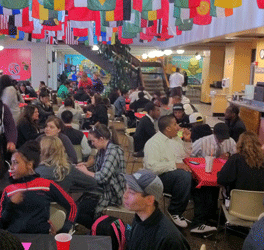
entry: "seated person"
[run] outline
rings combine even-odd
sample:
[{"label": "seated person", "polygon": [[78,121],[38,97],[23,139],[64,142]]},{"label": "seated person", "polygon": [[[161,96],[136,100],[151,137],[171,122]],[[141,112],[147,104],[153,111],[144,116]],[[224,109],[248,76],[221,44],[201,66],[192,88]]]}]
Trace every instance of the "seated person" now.
[{"label": "seated person", "polygon": [[0,229],[0,249],[13,250],[25,250],[25,249],[22,244],[18,237],[15,236],[8,232],[8,231]]},{"label": "seated person", "polygon": [[50,93],[50,92],[44,81],[40,81],[38,92],[40,93],[41,91],[45,91],[49,93]]},{"label": "seated person", "polygon": [[129,93],[125,90],[123,90],[122,89],[121,94],[116,100],[114,103],[115,109],[115,116],[120,117],[121,117],[123,113],[124,114],[126,110],[125,105],[126,105],[126,101],[125,101],[128,96],[127,93]]},{"label": "seated person", "polygon": [[225,123],[218,123],[214,126],[213,133],[213,134],[201,138],[197,140],[193,143],[193,147],[192,156],[197,157],[203,157],[212,155],[213,156],[217,158],[219,158],[228,159],[230,155],[232,155],[236,153],[236,142],[230,137],[229,133],[229,129]]},{"label": "seated person", "polygon": [[52,181],[41,178],[34,171],[37,166],[38,166],[40,158],[40,145],[35,141],[28,141],[12,155],[10,171],[9,170],[11,176],[10,180],[12,184],[6,187],[3,192],[0,207],[1,207],[0,216],[0,228],[8,231],[12,233],[43,234],[48,234],[52,228],[49,222],[50,210],[50,206],[51,202],[56,202],[60,205],[65,208],[67,216],[63,227],[61,231],[67,233],[72,227],[75,221],[77,208],[72,198],[58,185]]},{"label": "seated person", "polygon": [[138,94],[140,92],[144,92],[144,96],[145,98],[150,100],[150,101],[152,100],[152,96],[147,92],[143,86],[139,86],[137,89],[137,90],[130,94],[129,98],[131,103],[132,103],[137,100],[139,99]]},{"label": "seated person", "polygon": [[130,109],[133,109],[136,113],[138,109],[144,109],[146,105],[146,104],[150,102],[148,99],[144,98],[144,93],[142,92],[140,92],[138,93],[139,99],[130,104]]},{"label": "seated person", "polygon": [[19,91],[21,95],[28,95],[29,97],[33,97],[31,92],[26,88],[26,84],[24,83],[19,83]]},{"label": "seated person", "polygon": [[143,151],[145,144],[156,132],[154,126],[154,124],[155,120],[159,118],[160,114],[160,109],[159,107],[154,105],[154,103],[150,102],[145,106],[145,110],[147,113],[145,116],[141,118],[136,130],[135,134],[133,135],[134,139],[135,152],[139,152],[138,156],[143,156]]},{"label": "seated person", "polygon": [[225,114],[225,122],[229,128],[229,133],[231,138],[232,138],[237,142],[239,138],[240,134],[241,134],[246,131],[246,128],[243,122],[239,117],[239,109],[238,107],[234,105],[231,105],[226,109]]},{"label": "seated person", "polygon": [[160,177],[164,187],[164,192],[172,195],[171,201],[168,210],[170,216],[173,222],[178,226],[183,228],[187,227],[187,223],[185,219],[182,215],[186,208],[189,202],[192,180],[192,176],[189,167],[183,163],[183,159],[190,156],[192,144],[190,138],[191,134],[189,130],[185,128],[182,129],[183,133],[183,140],[178,137],[177,135],[180,130],[180,128],[176,121],[175,117],[172,115],[161,117],[158,121],[159,132],[158,132],[151,138],[147,142],[144,148],[144,168],[152,171]]},{"label": "seated person", "polygon": [[18,122],[17,129],[18,133],[17,148],[21,147],[26,141],[36,139],[39,135],[40,133],[38,124],[39,114],[37,107],[36,107],[32,105],[27,105],[29,106],[25,106]]},{"label": "seated person", "polygon": [[153,94],[152,102],[156,105],[160,107],[161,105],[161,92],[159,91],[155,91]]},{"label": "seated person", "polygon": [[126,238],[127,244],[127,250],[137,249],[138,250],[144,250],[149,249],[158,250],[179,249],[186,250],[191,248],[185,238],[169,219],[158,209],[158,201],[163,197],[163,184],[159,177],[149,170],[139,170],[138,172],[132,175],[125,175],[127,186],[124,196],[124,204],[127,209],[136,213],[131,229],[127,233],[128,237]]},{"label": "seated person", "polygon": [[83,72],[82,76],[81,76],[78,86],[78,88],[84,87],[82,88],[86,89],[91,89],[93,85],[92,80],[88,77],[86,72]]},{"label": "seated person", "polygon": [[168,106],[169,100],[167,97],[162,97],[160,102],[161,102],[160,112],[160,116],[163,116],[172,114],[173,112],[172,108]]},{"label": "seated person", "polygon": [[89,156],[90,152],[91,154],[91,149],[88,143],[87,137],[80,131],[73,128],[72,125],[73,114],[68,110],[62,111],[61,118],[64,123],[65,127],[63,132],[71,141],[73,145],[80,145],[82,149],[82,155],[85,157]]},{"label": "seated person", "polygon": [[201,114],[197,112],[195,112],[189,116],[189,120],[191,128],[191,138],[193,143],[197,140],[205,136],[211,135],[212,133],[212,131],[209,125],[203,123],[203,118]]},{"label": "seated person", "polygon": [[39,96],[39,100],[37,99],[32,102],[32,104],[36,106],[38,108],[39,114],[39,127],[44,129],[46,121],[47,120],[49,116],[54,115],[53,108],[50,102],[50,98],[49,93],[44,90],[40,92]]},{"label": "seated person", "polygon": [[73,114],[73,118],[72,122],[74,126],[73,127],[77,129],[79,129],[80,125],[79,127],[80,122],[82,119],[84,114],[83,110],[79,110],[74,108],[75,105],[73,100],[71,98],[67,97],[64,102],[64,106],[63,104],[59,109],[57,113],[57,117],[61,118],[61,115],[63,111],[68,110]]},{"label": "seated person", "polygon": [[76,94],[74,94],[74,99],[78,101],[83,102],[91,103],[91,99],[89,95],[87,93],[83,88],[84,87],[79,87],[81,88],[77,89]]},{"label": "seated person", "polygon": [[184,109],[183,104],[179,103],[173,106],[173,114],[176,119],[178,125],[181,127],[189,128],[190,126],[189,115],[185,114],[185,113]]},{"label": "seated person", "polygon": [[109,96],[110,102],[111,104],[115,104],[114,103],[121,94],[121,93],[120,89],[116,88],[115,88],[110,92]]},{"label": "seated person", "polygon": [[25,84],[26,84],[26,88],[28,89],[30,93],[30,97],[38,97],[38,96],[36,92],[32,86],[31,82],[30,81],[26,81]]},{"label": "seated person", "polygon": [[70,140],[66,135],[62,133],[64,129],[64,125],[62,121],[62,120],[57,117],[54,116],[50,116],[46,122],[46,126],[43,134],[38,137],[37,137],[36,141],[40,142],[43,137],[46,136],[55,136],[60,138],[65,148],[67,154],[71,162],[72,163],[77,164],[77,157],[76,152]]},{"label": "seated person", "polygon": [[67,80],[62,84],[61,84],[59,88],[57,93],[57,97],[58,97],[64,100],[64,99],[68,97],[70,85],[71,84],[71,80]]}]

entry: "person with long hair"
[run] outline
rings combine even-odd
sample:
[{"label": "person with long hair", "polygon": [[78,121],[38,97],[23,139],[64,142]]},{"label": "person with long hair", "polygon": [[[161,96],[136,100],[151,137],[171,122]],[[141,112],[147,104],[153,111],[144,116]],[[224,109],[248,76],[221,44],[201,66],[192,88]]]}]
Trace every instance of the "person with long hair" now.
[{"label": "person with long hair", "polygon": [[77,208],[73,200],[59,185],[52,181],[39,177],[34,170],[38,166],[40,158],[40,145],[35,141],[28,141],[22,146],[12,155],[10,170],[9,171],[11,176],[10,179],[11,184],[4,189],[2,196],[0,207],[0,229],[4,229],[12,233],[44,234],[55,233],[53,225],[49,220],[50,212],[50,206],[51,202],[56,202],[60,205],[65,208],[67,216],[61,232],[69,232],[75,221]]},{"label": "person with long hair", "polygon": [[227,190],[227,194],[233,189],[238,189],[256,191],[264,191],[264,154],[261,148],[261,144],[256,134],[252,132],[248,131],[241,134],[238,141],[237,146],[237,153],[231,156],[218,174],[217,182],[221,185],[225,186]]},{"label": "person with long hair", "polygon": [[0,249],[7,250],[24,250],[24,248],[22,244],[18,238],[7,231],[5,230],[0,229]]},{"label": "person with long hair", "polygon": [[68,137],[64,134],[62,132],[64,129],[64,125],[62,121],[62,120],[57,117],[53,116],[51,116],[47,119],[44,133],[44,134],[39,136],[36,140],[39,142],[40,142],[43,136],[55,136],[59,138],[62,142],[65,148],[67,154],[71,162],[75,164],[77,163],[77,155],[75,150],[74,149],[73,145]]},{"label": "person with long hair", "polygon": [[18,133],[17,148],[18,148],[23,145],[26,141],[36,139],[39,135],[40,131],[39,130],[38,123],[39,115],[38,108],[33,105],[29,105],[24,107],[23,113],[22,113],[18,122],[17,129]]},{"label": "person with long hair", "polygon": [[88,77],[86,72],[83,72],[83,73],[80,79],[78,86],[78,88],[83,87],[85,89],[91,89],[93,86],[92,80]]},{"label": "person with long hair", "polygon": [[[103,196],[99,200],[97,206],[96,205],[95,217],[99,216],[105,207],[112,205],[118,206],[122,204],[122,198],[125,188],[125,180],[123,175],[125,171],[124,151],[122,149],[118,144],[117,134],[113,128],[108,129],[106,125],[102,124],[97,124],[89,131],[89,136],[92,143],[98,150],[94,167],[94,172],[88,170],[87,167],[91,167],[86,163],[81,163],[77,165],[78,169],[87,175],[92,177],[95,179],[99,186],[103,188]],[[78,216],[77,222],[82,220],[82,217],[85,217],[85,206],[80,208],[79,213],[80,217]],[[87,200],[88,205],[90,200]]]}]

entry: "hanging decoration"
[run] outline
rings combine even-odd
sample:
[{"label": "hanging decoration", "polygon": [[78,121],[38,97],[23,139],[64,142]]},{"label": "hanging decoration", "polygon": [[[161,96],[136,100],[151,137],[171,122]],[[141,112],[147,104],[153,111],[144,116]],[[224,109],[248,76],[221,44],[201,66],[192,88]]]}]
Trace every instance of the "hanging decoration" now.
[{"label": "hanging decoration", "polygon": [[[233,9],[242,5],[242,0],[0,0],[0,35],[8,35],[17,40],[27,40],[33,42],[45,42],[49,44],[56,44],[64,42],[65,44],[76,45],[80,42],[90,46],[100,43],[112,45],[116,43],[116,36],[122,44],[132,44],[136,39],[143,43],[152,41],[155,37],[158,41],[165,41],[192,29],[196,25],[209,25],[213,18],[224,18],[233,15]],[[257,0],[258,8],[264,8],[263,0]]]}]

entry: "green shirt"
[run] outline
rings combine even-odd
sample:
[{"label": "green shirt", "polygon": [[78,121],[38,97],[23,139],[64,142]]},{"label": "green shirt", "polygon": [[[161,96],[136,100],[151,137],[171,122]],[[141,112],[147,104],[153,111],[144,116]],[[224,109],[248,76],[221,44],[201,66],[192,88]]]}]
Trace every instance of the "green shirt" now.
[{"label": "green shirt", "polygon": [[59,88],[58,93],[57,91],[57,96],[60,98],[65,99],[67,96],[69,92],[68,88],[64,85],[61,85]]}]

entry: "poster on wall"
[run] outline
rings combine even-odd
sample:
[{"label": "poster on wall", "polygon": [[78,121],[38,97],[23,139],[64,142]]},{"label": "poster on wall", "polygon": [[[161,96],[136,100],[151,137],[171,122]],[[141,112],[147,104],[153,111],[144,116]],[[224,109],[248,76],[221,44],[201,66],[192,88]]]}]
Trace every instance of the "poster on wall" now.
[{"label": "poster on wall", "polygon": [[23,81],[30,80],[31,78],[31,50],[23,49],[5,49],[1,51],[0,52],[0,59],[1,63],[0,66],[0,70],[3,70],[3,74],[9,75],[14,79],[18,81]]}]

